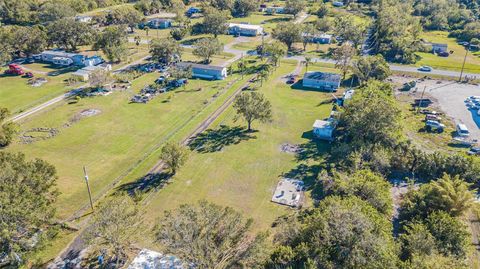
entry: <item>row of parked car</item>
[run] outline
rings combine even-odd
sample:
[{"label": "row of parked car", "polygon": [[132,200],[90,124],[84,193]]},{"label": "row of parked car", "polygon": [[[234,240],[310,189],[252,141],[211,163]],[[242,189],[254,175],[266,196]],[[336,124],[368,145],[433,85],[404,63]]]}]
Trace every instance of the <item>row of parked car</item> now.
[{"label": "row of parked car", "polygon": [[480,116],[480,96],[469,96],[465,101],[466,106],[471,110],[478,110],[476,114]]},{"label": "row of parked car", "polygon": [[176,79],[171,79],[168,71],[171,67],[164,65],[149,63],[151,64],[145,64],[138,67],[137,66],[137,70],[150,73],[157,71],[161,73],[160,77],[155,80],[155,84],[144,87],[140,92],[140,93],[132,97],[130,101],[133,103],[146,103],[154,97],[159,94],[167,92],[171,90],[188,84],[188,79],[184,78]]}]

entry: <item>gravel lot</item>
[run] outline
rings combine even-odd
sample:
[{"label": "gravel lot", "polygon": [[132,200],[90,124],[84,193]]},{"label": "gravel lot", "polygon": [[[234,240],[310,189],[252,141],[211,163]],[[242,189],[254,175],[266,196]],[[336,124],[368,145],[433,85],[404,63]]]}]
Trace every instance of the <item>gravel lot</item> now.
[{"label": "gravel lot", "polygon": [[[431,98],[436,102],[432,105],[436,106],[447,115],[453,119],[455,123],[465,123],[471,133],[470,137],[476,139],[480,139],[480,116],[477,115],[477,110],[469,110],[465,104],[465,99],[470,96],[475,95],[480,96],[480,86],[476,85],[464,84],[449,81],[429,80],[419,81],[417,79],[416,96],[420,96],[425,86],[426,86],[425,94],[425,98]],[[394,82],[402,83],[413,80],[411,79],[398,77],[393,79]]]}]

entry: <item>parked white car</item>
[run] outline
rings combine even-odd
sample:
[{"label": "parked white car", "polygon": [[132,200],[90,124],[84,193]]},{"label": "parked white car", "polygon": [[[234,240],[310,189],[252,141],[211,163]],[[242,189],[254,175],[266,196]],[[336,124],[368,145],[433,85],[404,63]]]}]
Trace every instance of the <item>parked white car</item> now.
[{"label": "parked white car", "polygon": [[471,134],[470,133],[466,125],[462,123],[460,123],[456,125],[456,127],[457,135],[461,137],[467,137]]}]

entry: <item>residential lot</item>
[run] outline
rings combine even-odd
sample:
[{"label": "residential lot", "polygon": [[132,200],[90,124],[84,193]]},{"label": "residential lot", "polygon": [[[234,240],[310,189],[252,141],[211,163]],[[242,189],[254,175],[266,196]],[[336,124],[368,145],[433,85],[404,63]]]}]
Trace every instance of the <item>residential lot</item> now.
[{"label": "residential lot", "polygon": [[[312,140],[312,125],[315,120],[328,117],[332,106],[321,102],[332,97],[328,94],[317,91],[308,91],[293,89],[279,78],[295,70],[297,62],[282,62],[280,67],[272,74],[271,78],[260,90],[271,101],[274,115],[272,123],[254,123],[253,128],[257,131],[250,133],[246,132],[244,122],[234,121],[235,115],[233,108],[229,108],[207,131],[197,137],[190,145],[192,152],[187,163],[175,177],[173,183],[168,185],[147,199],[148,203],[146,218],[154,224],[157,217],[162,216],[164,210],[172,209],[181,204],[194,202],[203,198],[219,204],[231,206],[243,212],[254,219],[256,230],[267,230],[276,218],[288,212],[290,208],[270,202],[279,178],[285,177],[304,180],[307,185],[316,179],[322,154],[329,144]],[[296,145],[303,151],[297,154],[282,151],[281,146],[286,143]],[[307,193],[307,206],[311,205],[310,193]]]},{"label": "residential lot", "polygon": [[[23,144],[20,140],[7,149],[11,151],[22,151],[30,158],[40,157],[56,166],[59,176],[58,187],[61,193],[57,205],[59,218],[64,219],[69,217],[88,200],[84,184],[82,166],[88,167],[93,195],[98,195],[108,189],[110,184],[152,151],[158,147],[187,123],[198,113],[208,106],[209,102],[227,92],[227,84],[238,78],[234,76],[224,81],[209,81],[193,80],[187,86],[157,97],[147,104],[129,104],[129,99],[144,86],[154,81],[159,73],[150,73],[134,81],[131,89],[124,91],[117,91],[107,96],[85,98],[76,104],[63,104],[35,116],[21,123],[21,133],[27,131],[27,135],[41,136],[32,144]],[[56,132],[54,136],[47,139],[42,138],[46,134],[34,132],[36,128],[47,128]],[[91,114],[83,114],[88,110],[98,112]]]},{"label": "residential lot", "polygon": [[[455,38],[448,37],[448,32],[442,31],[431,31],[422,33],[422,38],[427,42],[448,44],[448,51],[454,51],[449,57],[441,57],[429,52],[417,52],[416,54],[420,57],[419,61],[415,63],[415,66],[427,65],[437,69],[460,71],[462,67],[463,60],[465,56],[466,51],[464,46],[458,44]],[[480,73],[480,59],[478,55],[469,51],[466,61],[464,69],[466,73]]]},{"label": "residential lot", "polygon": [[[17,77],[0,75],[0,99],[0,107],[6,107],[13,113],[18,113],[28,108],[50,99],[68,91],[68,87],[63,83],[67,76],[68,75],[51,76],[35,73],[37,77],[47,78],[47,82],[41,86],[35,87],[28,83],[29,79],[18,76]],[[1,69],[0,72],[4,73]],[[48,70],[52,72],[52,69]]]}]

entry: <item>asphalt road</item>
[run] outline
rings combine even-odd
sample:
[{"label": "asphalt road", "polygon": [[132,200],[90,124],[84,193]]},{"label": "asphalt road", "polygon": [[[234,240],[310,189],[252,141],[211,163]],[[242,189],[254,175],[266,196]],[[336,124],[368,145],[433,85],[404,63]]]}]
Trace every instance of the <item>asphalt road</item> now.
[{"label": "asphalt road", "polygon": [[[417,67],[398,65],[393,64],[389,64],[389,66],[392,71],[413,73],[424,74],[425,76],[432,75],[437,75],[451,77],[459,77],[461,72],[457,71],[434,69],[429,72],[419,71]],[[335,61],[331,59],[321,58],[311,58],[312,62],[317,62],[335,64]],[[287,56],[286,59],[293,59],[299,61],[305,61],[305,56]],[[467,76],[470,77],[480,77],[480,74],[472,73],[467,73],[463,72],[463,77]]]}]

